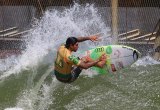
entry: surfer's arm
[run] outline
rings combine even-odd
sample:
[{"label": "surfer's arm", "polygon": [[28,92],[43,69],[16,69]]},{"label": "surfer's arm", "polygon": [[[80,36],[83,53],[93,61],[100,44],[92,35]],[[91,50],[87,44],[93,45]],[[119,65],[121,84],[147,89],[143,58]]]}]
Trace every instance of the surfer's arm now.
[{"label": "surfer's arm", "polygon": [[78,66],[84,69],[87,69],[93,66],[103,67],[104,66],[100,63],[106,60],[106,58],[105,54],[102,54],[101,57],[96,60],[91,60],[87,62],[81,61],[79,65]]},{"label": "surfer's arm", "polygon": [[100,60],[98,58],[97,60],[85,63],[86,62],[81,61],[79,65],[77,66],[83,69],[87,69],[91,67],[96,65]]},{"label": "surfer's arm", "polygon": [[83,37],[79,37],[77,38],[78,42],[82,42],[88,40],[94,41],[98,41],[100,36],[100,34],[96,34],[94,35]]}]

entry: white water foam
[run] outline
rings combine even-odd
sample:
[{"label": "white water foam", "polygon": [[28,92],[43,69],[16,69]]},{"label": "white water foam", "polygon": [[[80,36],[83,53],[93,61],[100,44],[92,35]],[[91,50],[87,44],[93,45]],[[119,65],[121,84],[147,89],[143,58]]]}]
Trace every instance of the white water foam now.
[{"label": "white water foam", "polygon": [[[0,75],[0,79],[6,78],[7,77],[13,74],[17,74],[24,70],[36,67],[37,65],[42,63],[43,59],[48,55],[49,51],[48,52],[49,48],[54,54],[59,44],[64,43],[66,38],[70,36],[85,36],[94,34],[99,33],[103,33],[102,36],[102,41],[95,44],[88,41],[82,44],[84,45],[80,45],[80,49],[84,49],[96,46],[97,45],[106,45],[110,43],[111,39],[106,37],[110,36],[109,32],[110,30],[101,18],[101,17],[97,11],[97,9],[92,5],[81,6],[77,4],[74,5],[74,6],[61,12],[57,10],[50,10],[46,11],[44,15],[40,21],[36,21],[36,22],[33,27],[32,31],[29,32],[25,37],[29,38],[26,43],[27,45],[27,49],[16,59],[15,64],[12,68],[8,68],[4,73]],[[51,97],[51,94],[57,86],[56,84],[46,85],[45,86],[44,81],[46,76],[42,76],[40,80],[34,88],[30,90],[25,90],[19,98],[17,98],[17,108],[22,108],[26,110],[31,110],[35,108],[41,110],[45,109],[46,108],[53,102],[54,98],[55,97]],[[45,97],[38,97],[38,91],[41,91],[44,96],[45,94]],[[40,100],[39,105],[34,105],[35,102]],[[42,84],[44,89],[39,89],[41,88]],[[48,104],[46,100],[50,100]],[[55,54],[52,55],[55,56]]]},{"label": "white water foam", "polygon": [[[41,85],[43,87],[38,88],[38,91],[36,87],[32,88],[34,89],[24,91],[22,94],[23,95],[19,97],[18,100],[16,107],[19,108],[21,108],[25,110],[46,110],[49,106],[50,105],[53,103],[54,99],[54,97],[52,97],[52,94],[57,88],[60,83],[57,81],[55,77],[54,77],[51,84],[49,85],[45,84],[45,83]],[[41,92],[41,94],[38,94],[38,92]]]},{"label": "white water foam", "polygon": [[4,110],[24,110],[21,108],[7,108]]},{"label": "white water foam", "polygon": [[132,67],[141,66],[154,65],[160,64],[160,62],[155,60],[150,56],[145,56],[141,58],[136,62],[132,65]]},{"label": "white water foam", "polygon": [[45,56],[47,56],[49,52],[48,50],[56,51],[57,47],[62,43],[65,42],[65,39],[70,36],[85,36],[94,34],[99,33],[103,33],[102,37],[102,41],[94,44],[90,42],[85,42],[82,46],[81,44],[80,49],[85,49],[86,45],[89,48],[94,46],[95,45],[101,45],[105,44],[110,43],[111,39],[106,37],[110,36],[109,32],[110,30],[107,26],[102,19],[100,14],[98,13],[98,9],[97,9],[92,5],[81,6],[77,4],[76,4],[72,7],[67,9],[67,8],[63,11],[54,10],[49,10],[44,13],[44,15],[41,20],[36,20],[33,24],[33,26],[32,30],[26,35],[22,37],[24,37],[28,38],[26,41],[26,46],[27,46],[26,50],[21,53],[23,54],[14,59],[12,58],[8,58],[2,65],[0,61],[0,69],[2,69],[0,75],[0,80],[5,78],[13,74],[17,74],[24,70],[32,68],[36,66],[42,62]]}]

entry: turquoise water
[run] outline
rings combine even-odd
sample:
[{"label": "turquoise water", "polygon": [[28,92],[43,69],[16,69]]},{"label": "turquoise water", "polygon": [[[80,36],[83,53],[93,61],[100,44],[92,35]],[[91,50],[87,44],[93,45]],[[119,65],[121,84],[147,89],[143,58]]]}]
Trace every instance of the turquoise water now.
[{"label": "turquoise water", "polygon": [[72,7],[63,11],[53,10],[47,10],[41,20],[36,20],[34,21],[32,30],[26,35],[22,37],[30,38],[26,40],[26,50],[24,50],[20,56],[16,57],[12,56],[12,57],[6,59],[0,60],[0,110],[160,110],[160,88],[159,83],[160,79],[159,75],[160,67],[159,63],[155,61],[150,57],[146,56],[143,58],[138,60],[135,64],[130,67],[124,69],[117,72],[103,75],[97,75],[97,73],[90,70],[86,70],[82,72],[81,76],[74,83],[68,84],[64,84],[57,81],[54,75],[50,74],[52,68],[55,55],[57,49],[60,44],[63,43],[68,36],[84,36],[98,33],[102,33],[101,41],[96,43],[90,42],[85,42],[81,44],[79,50],[83,51],[89,48],[94,48],[95,46],[99,46],[111,44],[112,39],[110,37],[110,29],[108,25],[104,23],[96,8],[92,5],[80,6],[76,4]]}]

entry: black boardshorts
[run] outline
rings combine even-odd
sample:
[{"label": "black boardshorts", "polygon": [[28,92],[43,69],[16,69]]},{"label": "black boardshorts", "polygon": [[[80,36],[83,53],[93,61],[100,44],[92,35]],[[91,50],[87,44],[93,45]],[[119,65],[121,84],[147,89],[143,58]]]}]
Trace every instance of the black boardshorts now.
[{"label": "black boardshorts", "polygon": [[82,70],[81,68],[75,66],[75,67],[72,68],[71,74],[66,74],[68,75],[62,74],[60,73],[55,70],[54,69],[54,73],[58,81],[59,79],[60,82],[69,83],[70,83],[76,80],[79,76]]}]

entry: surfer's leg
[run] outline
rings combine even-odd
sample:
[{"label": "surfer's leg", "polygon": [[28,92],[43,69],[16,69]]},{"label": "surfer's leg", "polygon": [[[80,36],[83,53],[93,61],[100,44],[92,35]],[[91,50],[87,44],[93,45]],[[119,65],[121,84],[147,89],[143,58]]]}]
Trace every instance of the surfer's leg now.
[{"label": "surfer's leg", "polygon": [[75,68],[74,66],[71,72],[72,78],[71,77],[71,82],[75,81],[79,76],[82,70],[82,68],[78,67],[75,66]]}]

